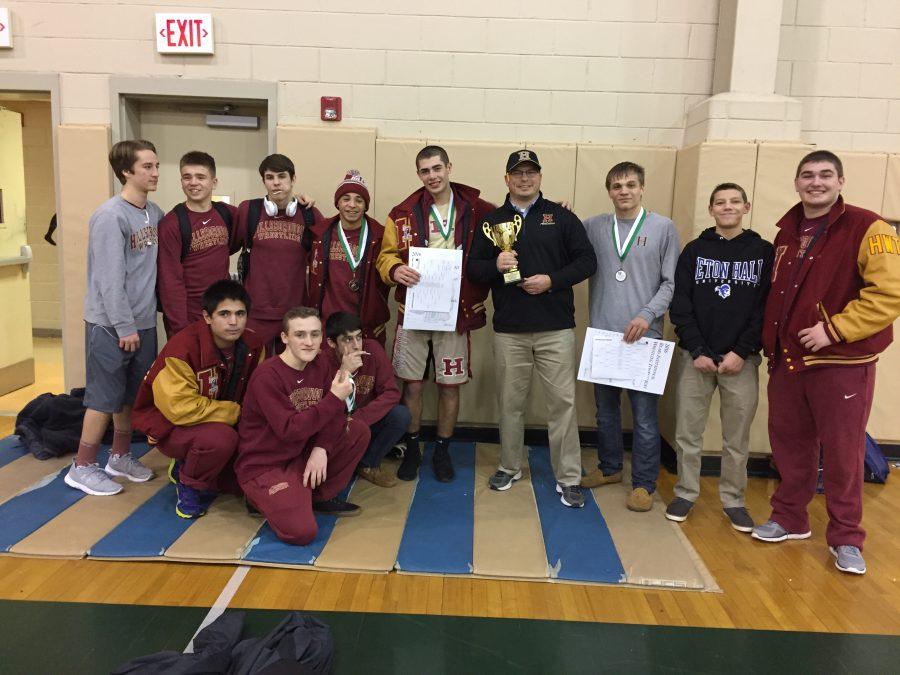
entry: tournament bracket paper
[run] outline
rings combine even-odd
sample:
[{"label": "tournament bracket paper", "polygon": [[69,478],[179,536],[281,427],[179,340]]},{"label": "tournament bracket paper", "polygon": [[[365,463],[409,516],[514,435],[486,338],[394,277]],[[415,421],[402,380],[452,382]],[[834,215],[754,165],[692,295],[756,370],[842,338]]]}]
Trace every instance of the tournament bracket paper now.
[{"label": "tournament bracket paper", "polygon": [[583,381],[642,391],[659,395],[663,393],[675,346],[673,342],[649,338],[643,338],[631,344],[623,342],[623,333],[596,329],[588,327],[586,334],[578,372],[578,379]]},{"label": "tournament bracket paper", "polygon": [[409,252],[409,266],[420,274],[420,282],[407,289],[403,325],[404,329],[450,332],[456,330],[460,282],[461,284],[463,252],[459,249],[443,249],[419,247],[410,247]]}]

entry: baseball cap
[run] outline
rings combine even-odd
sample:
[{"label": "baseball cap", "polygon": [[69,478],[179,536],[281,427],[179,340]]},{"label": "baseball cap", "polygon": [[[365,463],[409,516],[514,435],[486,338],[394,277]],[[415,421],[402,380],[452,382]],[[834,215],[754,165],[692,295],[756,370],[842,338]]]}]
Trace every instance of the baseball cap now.
[{"label": "baseball cap", "polygon": [[541,167],[537,155],[532,150],[525,149],[524,149],[511,153],[506,164],[506,172],[508,173],[517,166],[522,163],[533,163],[540,171]]}]

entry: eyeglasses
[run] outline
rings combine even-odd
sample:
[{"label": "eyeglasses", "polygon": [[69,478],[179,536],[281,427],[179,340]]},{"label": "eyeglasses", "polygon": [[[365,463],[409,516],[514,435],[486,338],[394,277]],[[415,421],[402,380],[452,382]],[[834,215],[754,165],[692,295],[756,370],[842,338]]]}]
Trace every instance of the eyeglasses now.
[{"label": "eyeglasses", "polygon": [[508,174],[510,177],[518,179],[523,178],[533,178],[541,173],[537,170],[531,169],[525,170],[516,170],[508,172]]}]

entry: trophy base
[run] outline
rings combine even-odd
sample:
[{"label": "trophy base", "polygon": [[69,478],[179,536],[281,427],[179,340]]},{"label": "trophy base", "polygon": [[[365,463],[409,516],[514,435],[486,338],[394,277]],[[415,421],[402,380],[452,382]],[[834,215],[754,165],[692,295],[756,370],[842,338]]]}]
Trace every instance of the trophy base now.
[{"label": "trophy base", "polygon": [[517,269],[513,269],[503,274],[504,283],[507,285],[517,284],[521,282],[522,280],[521,272]]}]

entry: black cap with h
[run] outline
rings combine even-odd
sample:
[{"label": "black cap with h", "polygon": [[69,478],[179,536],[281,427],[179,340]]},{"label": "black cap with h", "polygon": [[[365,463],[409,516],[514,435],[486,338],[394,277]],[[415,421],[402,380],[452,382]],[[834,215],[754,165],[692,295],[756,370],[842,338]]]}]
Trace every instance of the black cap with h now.
[{"label": "black cap with h", "polygon": [[537,155],[532,150],[525,149],[524,149],[511,153],[506,164],[506,173],[508,173],[520,164],[525,163],[533,163],[540,171],[541,167]]}]

